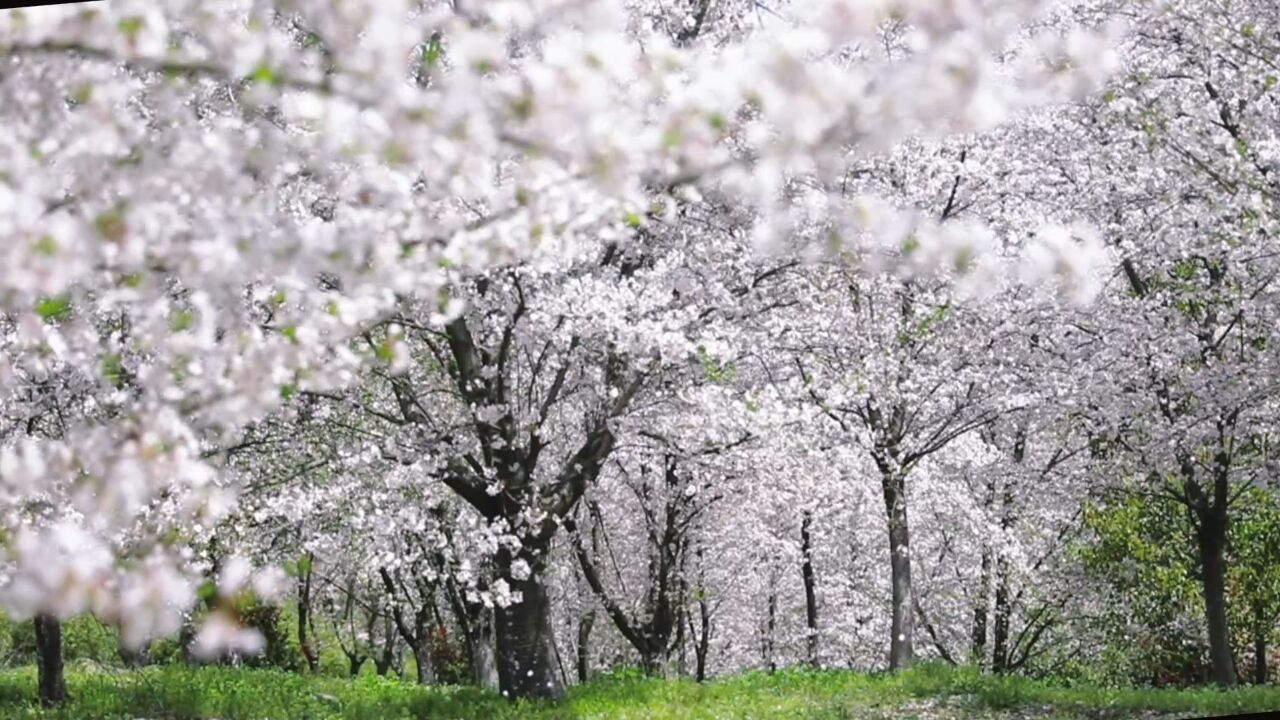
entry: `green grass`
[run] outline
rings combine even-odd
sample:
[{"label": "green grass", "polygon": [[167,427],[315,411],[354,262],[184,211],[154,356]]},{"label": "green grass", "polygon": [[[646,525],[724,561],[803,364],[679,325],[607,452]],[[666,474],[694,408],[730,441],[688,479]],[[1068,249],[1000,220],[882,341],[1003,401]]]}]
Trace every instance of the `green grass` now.
[{"label": "green grass", "polygon": [[73,669],[67,676],[73,703],[59,712],[42,712],[34,705],[35,679],[32,668],[0,672],[0,718],[150,719],[289,720],[394,720],[405,719],[548,720],[589,719],[650,720],[830,720],[871,719],[1052,718],[1056,720],[1209,716],[1280,709],[1280,687],[1247,687],[1225,692],[1212,689],[1109,689],[1055,686],[1025,679],[983,676],[971,670],[925,665],[896,675],[841,672],[784,671],[774,674],[748,673],[701,685],[686,681],[613,677],[572,689],[566,704],[512,703],[474,688],[424,687],[365,675],[355,680],[303,676],[279,671],[165,666],[136,671]]}]

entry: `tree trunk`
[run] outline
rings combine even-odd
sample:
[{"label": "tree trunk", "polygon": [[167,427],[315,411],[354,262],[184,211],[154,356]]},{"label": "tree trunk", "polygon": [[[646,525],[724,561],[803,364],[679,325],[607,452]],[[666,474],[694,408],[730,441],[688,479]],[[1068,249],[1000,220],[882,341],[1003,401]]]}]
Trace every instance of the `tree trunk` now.
[{"label": "tree trunk", "polygon": [[1008,669],[1009,659],[1009,650],[1008,646],[1011,610],[1009,580],[1010,569],[1007,559],[1002,556],[997,560],[997,585],[995,595],[995,612],[993,634],[992,669],[997,673],[1003,673]]},{"label": "tree trunk", "polygon": [[363,666],[367,658],[364,656],[349,656],[349,673],[352,678],[358,677]]},{"label": "tree trunk", "polygon": [[699,619],[700,631],[697,637],[695,649],[695,681],[701,683],[705,681],[707,676],[707,662],[709,651],[711,624],[710,609],[705,598],[700,596],[698,601],[699,609]]},{"label": "tree trunk", "polygon": [[[979,584],[974,604],[971,635],[971,660],[980,668],[985,667],[988,626],[988,618],[992,575],[993,551],[990,539],[985,536],[981,540],[981,560]],[[987,491],[984,503],[985,508],[989,511],[994,502],[996,487],[994,479],[989,479],[987,483]]]},{"label": "tree trunk", "polygon": [[497,639],[498,671],[501,692],[508,698],[538,698],[563,699],[564,689],[556,673],[553,653],[549,595],[542,577],[540,563],[535,563],[536,558],[525,558],[532,569],[527,580],[517,580],[511,576],[510,567],[514,559],[507,550],[501,550],[498,557],[499,566],[512,591],[521,593],[521,601],[508,606],[495,608],[495,627]]},{"label": "tree trunk", "polygon": [[1212,681],[1220,686],[1228,687],[1236,685],[1236,672],[1230,642],[1225,593],[1225,576],[1226,572],[1224,553],[1226,538],[1226,519],[1218,516],[1223,513],[1212,513],[1208,515],[1201,515],[1197,531],[1202,578],[1202,588],[1205,605],[1205,615],[1209,644]]},{"label": "tree trunk", "polygon": [[418,685],[431,685],[431,649],[428,641],[424,640],[410,644],[410,649],[415,662],[415,679]]},{"label": "tree trunk", "polygon": [[1266,659],[1267,645],[1267,640],[1265,634],[1260,633],[1255,637],[1254,644],[1255,659],[1254,668],[1254,682],[1260,685],[1265,684],[1268,678],[1267,657]]},{"label": "tree trunk", "polygon": [[34,618],[38,677],[38,690],[40,703],[43,707],[50,708],[64,704],[68,698],[65,682],[61,637],[61,621],[51,615],[39,614]]},{"label": "tree trunk", "polygon": [[297,629],[300,649],[307,667],[312,674],[317,673],[319,666],[318,652],[309,634],[312,625],[311,614],[312,567],[314,559],[312,555],[308,553],[303,560],[304,568],[301,574],[297,609],[298,617],[298,624]]},{"label": "tree trunk", "polygon": [[767,618],[762,640],[762,647],[763,659],[767,670],[771,673],[776,672],[777,667],[774,649],[774,641],[776,630],[777,600],[777,593],[771,591],[768,596],[767,603]]},{"label": "tree trunk", "polygon": [[988,616],[988,607],[991,577],[992,556],[990,545],[984,541],[982,553],[980,577],[978,591],[974,606],[971,639],[971,655],[973,662],[980,668],[985,666]]},{"label": "tree trunk", "polygon": [[910,665],[913,659],[914,613],[909,531],[905,490],[905,475],[899,471],[881,474],[888,524],[891,567],[892,597],[892,613],[889,670],[900,670]]},{"label": "tree trunk", "polygon": [[380,651],[373,659],[377,675],[385,677],[396,664],[397,648],[399,636],[392,615],[389,611],[383,613],[381,617],[382,625],[382,645]]},{"label": "tree trunk", "polygon": [[589,680],[590,670],[590,639],[596,616],[596,612],[593,608],[585,614],[579,621],[577,651],[577,677],[579,683],[585,683]]},{"label": "tree trunk", "polygon": [[[664,664],[664,659],[659,651],[655,648],[653,644],[648,644],[640,650],[640,663],[643,674],[647,677],[661,677]],[[652,641],[653,637],[648,639]]]},{"label": "tree trunk", "polygon": [[496,691],[500,690],[500,684],[496,658],[492,619],[487,608],[481,608],[473,624],[472,633],[469,639],[473,680],[478,686]]},{"label": "tree trunk", "polygon": [[806,616],[806,642],[807,662],[814,668],[819,667],[818,646],[818,610],[816,596],[816,582],[812,559],[812,543],[810,531],[812,520],[812,513],[806,510],[803,514],[800,533],[802,560],[801,571],[804,589]]},{"label": "tree trunk", "polygon": [[[996,573],[995,612],[993,632],[992,667],[995,672],[1003,673],[1009,670],[1011,661],[1010,655],[1009,638],[1012,613],[1011,580],[1012,567],[1004,552],[1001,552],[996,561]],[[1002,543],[1015,525],[1013,487],[1007,481],[1001,494],[1000,523],[1003,534]],[[1023,439],[1020,435],[1014,450],[1015,462],[1022,463],[1024,448]]]}]

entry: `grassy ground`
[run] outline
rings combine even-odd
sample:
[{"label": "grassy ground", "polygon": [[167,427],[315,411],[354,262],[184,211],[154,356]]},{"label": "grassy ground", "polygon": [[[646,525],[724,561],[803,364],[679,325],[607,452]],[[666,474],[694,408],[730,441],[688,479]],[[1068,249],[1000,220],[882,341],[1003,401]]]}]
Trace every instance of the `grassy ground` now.
[{"label": "grassy ground", "polygon": [[0,673],[0,718],[148,719],[289,720],[395,720],[411,718],[425,720],[567,720],[571,719],[678,720],[882,720],[995,720],[1036,719],[1077,720],[1181,718],[1280,710],[1280,687],[1242,688],[1228,692],[1206,689],[1179,690],[1062,688],[1021,679],[984,677],[972,671],[923,666],[894,676],[836,672],[781,672],[773,675],[747,674],[700,685],[691,682],[609,678],[573,689],[565,705],[513,704],[472,688],[428,688],[367,676],[354,681],[300,676],[281,672],[218,668],[190,669],[172,666],[135,671],[73,670],[68,678],[72,704],[59,712],[42,712],[34,706],[35,678],[31,668]]}]

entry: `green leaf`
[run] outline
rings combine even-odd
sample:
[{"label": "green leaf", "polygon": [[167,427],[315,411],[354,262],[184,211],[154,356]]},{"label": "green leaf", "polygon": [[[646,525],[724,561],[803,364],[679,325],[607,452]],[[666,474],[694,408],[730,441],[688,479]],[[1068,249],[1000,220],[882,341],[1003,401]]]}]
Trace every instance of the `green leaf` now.
[{"label": "green leaf", "polygon": [[391,341],[388,339],[377,345],[375,349],[375,354],[378,359],[384,362],[390,362],[394,356],[394,350]]},{"label": "green leaf", "polygon": [[422,51],[421,64],[422,70],[429,71],[437,64],[443,53],[443,50],[440,36],[436,33]]},{"label": "green leaf", "polygon": [[170,329],[174,332],[182,332],[192,327],[195,317],[192,311],[185,309],[180,309],[173,313],[170,318]]},{"label": "green leaf", "polygon": [[132,16],[121,19],[117,24],[117,28],[126,38],[131,43],[135,42],[137,36],[144,25],[144,19],[139,16]]},{"label": "green leaf", "polygon": [[63,321],[71,317],[72,311],[72,304],[69,294],[40,298],[35,304],[34,309],[38,316],[44,321]]},{"label": "green leaf", "polygon": [[51,235],[45,234],[40,237],[33,246],[33,250],[38,254],[48,257],[52,257],[56,255],[58,250],[58,243]]},{"label": "green leaf", "polygon": [[101,363],[101,369],[104,379],[112,386],[118,389],[122,388],[124,384],[124,369],[122,363],[122,356],[117,353],[110,353],[103,356]]},{"label": "green leaf", "polygon": [[217,597],[217,587],[214,581],[207,580],[198,587],[196,594],[198,599],[208,602]]},{"label": "green leaf", "polygon": [[255,83],[277,86],[281,84],[281,80],[275,72],[268,66],[264,62],[253,69],[246,79]]}]

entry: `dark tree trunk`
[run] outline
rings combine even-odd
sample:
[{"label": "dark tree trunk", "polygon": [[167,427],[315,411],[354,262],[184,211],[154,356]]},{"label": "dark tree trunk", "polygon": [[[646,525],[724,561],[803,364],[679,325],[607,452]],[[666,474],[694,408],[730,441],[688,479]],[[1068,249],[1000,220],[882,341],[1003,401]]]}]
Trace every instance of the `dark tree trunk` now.
[{"label": "dark tree trunk", "polygon": [[1225,579],[1226,571],[1224,554],[1226,539],[1226,528],[1225,517],[1201,516],[1197,532],[1202,578],[1202,588],[1205,605],[1205,615],[1209,644],[1211,675],[1213,682],[1224,687],[1234,686],[1236,682],[1236,671],[1230,643],[1230,636],[1227,616]]},{"label": "dark tree trunk", "polygon": [[379,654],[374,659],[376,674],[385,677],[394,665],[397,637],[394,627],[390,625],[389,620],[384,620],[384,632],[383,643]]},{"label": "dark tree trunk", "polygon": [[349,671],[350,677],[354,678],[358,676],[367,659],[367,656],[358,655],[356,656],[348,656],[349,662]]},{"label": "dark tree trunk", "polygon": [[298,617],[298,633],[300,649],[307,667],[311,673],[317,673],[319,666],[318,652],[310,635],[312,627],[311,609],[312,589],[312,564],[314,560],[313,555],[309,554],[304,557],[299,590],[299,597],[297,609]]},{"label": "dark tree trunk", "polygon": [[1260,633],[1255,637],[1254,644],[1255,659],[1254,666],[1254,682],[1260,685],[1266,683],[1268,678],[1267,657],[1266,658],[1267,646],[1267,642],[1265,634]]},{"label": "dark tree trunk", "polygon": [[[988,617],[992,575],[993,549],[990,540],[985,537],[981,539],[982,546],[979,584],[974,604],[971,635],[971,659],[980,668],[985,667],[988,626]],[[988,510],[994,502],[995,492],[995,480],[989,480],[987,484],[987,492],[984,504]]]},{"label": "dark tree trunk", "polygon": [[[580,684],[588,682],[590,675],[590,644],[597,613],[593,603],[591,608],[579,619],[576,666],[577,677]],[[591,558],[593,562],[599,556],[601,528],[599,521],[592,521],[591,526]],[[589,571],[584,569],[584,573]]]},{"label": "dark tree trunk", "polygon": [[675,667],[676,676],[680,678],[688,677],[687,648],[688,609],[682,602],[676,622],[676,636],[672,646],[672,651],[675,655],[676,660]]},{"label": "dark tree trunk", "polygon": [[548,590],[542,577],[541,563],[534,557],[525,557],[532,569],[528,579],[520,580],[511,577],[510,566],[514,559],[507,550],[501,550],[498,558],[499,566],[512,591],[521,593],[521,601],[508,606],[495,608],[495,622],[499,683],[503,694],[511,698],[540,698],[563,699],[564,689],[557,674],[553,652],[553,639]]},{"label": "dark tree trunk", "polygon": [[776,672],[777,667],[774,649],[774,640],[776,631],[777,597],[776,592],[771,591],[768,596],[767,605],[767,618],[762,640],[762,649],[765,666],[770,673]]},{"label": "dark tree trunk", "polygon": [[1268,638],[1272,628],[1272,623],[1268,621],[1264,608],[1261,604],[1255,604],[1253,611],[1253,644],[1254,656],[1253,679],[1255,684],[1266,684],[1268,675],[1267,656]]},{"label": "dark tree trunk", "polygon": [[1002,556],[997,560],[997,585],[995,593],[995,612],[993,634],[992,669],[999,674],[1008,671],[1009,659],[1009,649],[1008,645],[1011,614],[1009,579],[1010,568],[1007,559]]},{"label": "dark tree trunk", "polygon": [[400,637],[393,613],[389,608],[379,614],[378,620],[382,623],[381,636],[381,646],[373,657],[376,673],[380,676],[386,676],[394,669],[399,675],[402,663],[400,661],[401,655],[399,645]]},{"label": "dark tree trunk", "polygon": [[699,611],[699,631],[696,635],[695,656],[695,682],[701,683],[705,681],[707,676],[707,667],[711,630],[711,620],[710,609],[705,597],[699,597],[698,601]]},{"label": "dark tree trunk", "polygon": [[576,665],[578,682],[585,683],[589,680],[590,672],[590,639],[596,616],[596,611],[592,609],[582,616],[579,622]]},{"label": "dark tree trunk", "polygon": [[806,621],[806,650],[808,663],[815,668],[819,666],[818,647],[818,611],[816,595],[816,582],[812,559],[812,544],[810,530],[813,516],[808,510],[803,513],[800,533],[802,560],[801,571],[805,597]]},{"label": "dark tree trunk", "polygon": [[980,668],[985,666],[988,617],[988,607],[991,579],[992,552],[990,546],[984,542],[982,554],[980,575],[978,591],[974,606],[971,639],[971,656],[973,660]]},{"label": "dark tree trunk", "polygon": [[431,650],[428,642],[425,641],[421,642],[415,642],[410,645],[410,649],[415,661],[415,680],[420,685],[430,685],[432,676],[431,657]]},{"label": "dark tree trunk", "polygon": [[391,614],[396,630],[409,648],[415,660],[415,672],[417,682],[422,685],[430,684],[432,676],[432,638],[430,632],[430,622],[432,610],[427,598],[421,599],[422,605],[416,609],[412,618],[412,626],[397,598],[397,582],[386,568],[380,568],[379,573],[387,593],[392,599]]},{"label": "dark tree trunk", "polygon": [[[1011,594],[1011,565],[1005,554],[1001,553],[996,561],[996,571],[995,612],[993,634],[992,668],[997,673],[1007,672],[1010,668],[1011,662],[1009,642],[1013,600]],[[1011,484],[1006,483],[1001,495],[1000,522],[1002,529],[1006,534],[1011,531],[1015,523],[1013,489]],[[1015,462],[1021,463],[1024,456],[1024,438],[1020,435],[1014,450]]]},{"label": "dark tree trunk", "polygon": [[882,483],[888,523],[891,567],[892,597],[892,613],[889,670],[903,669],[913,662],[914,619],[913,590],[911,572],[910,542],[904,474],[899,471],[882,473]]},{"label": "dark tree trunk", "polygon": [[50,708],[64,704],[68,698],[65,682],[62,649],[60,620],[50,615],[40,614],[34,620],[37,659],[39,700],[42,707]]}]

